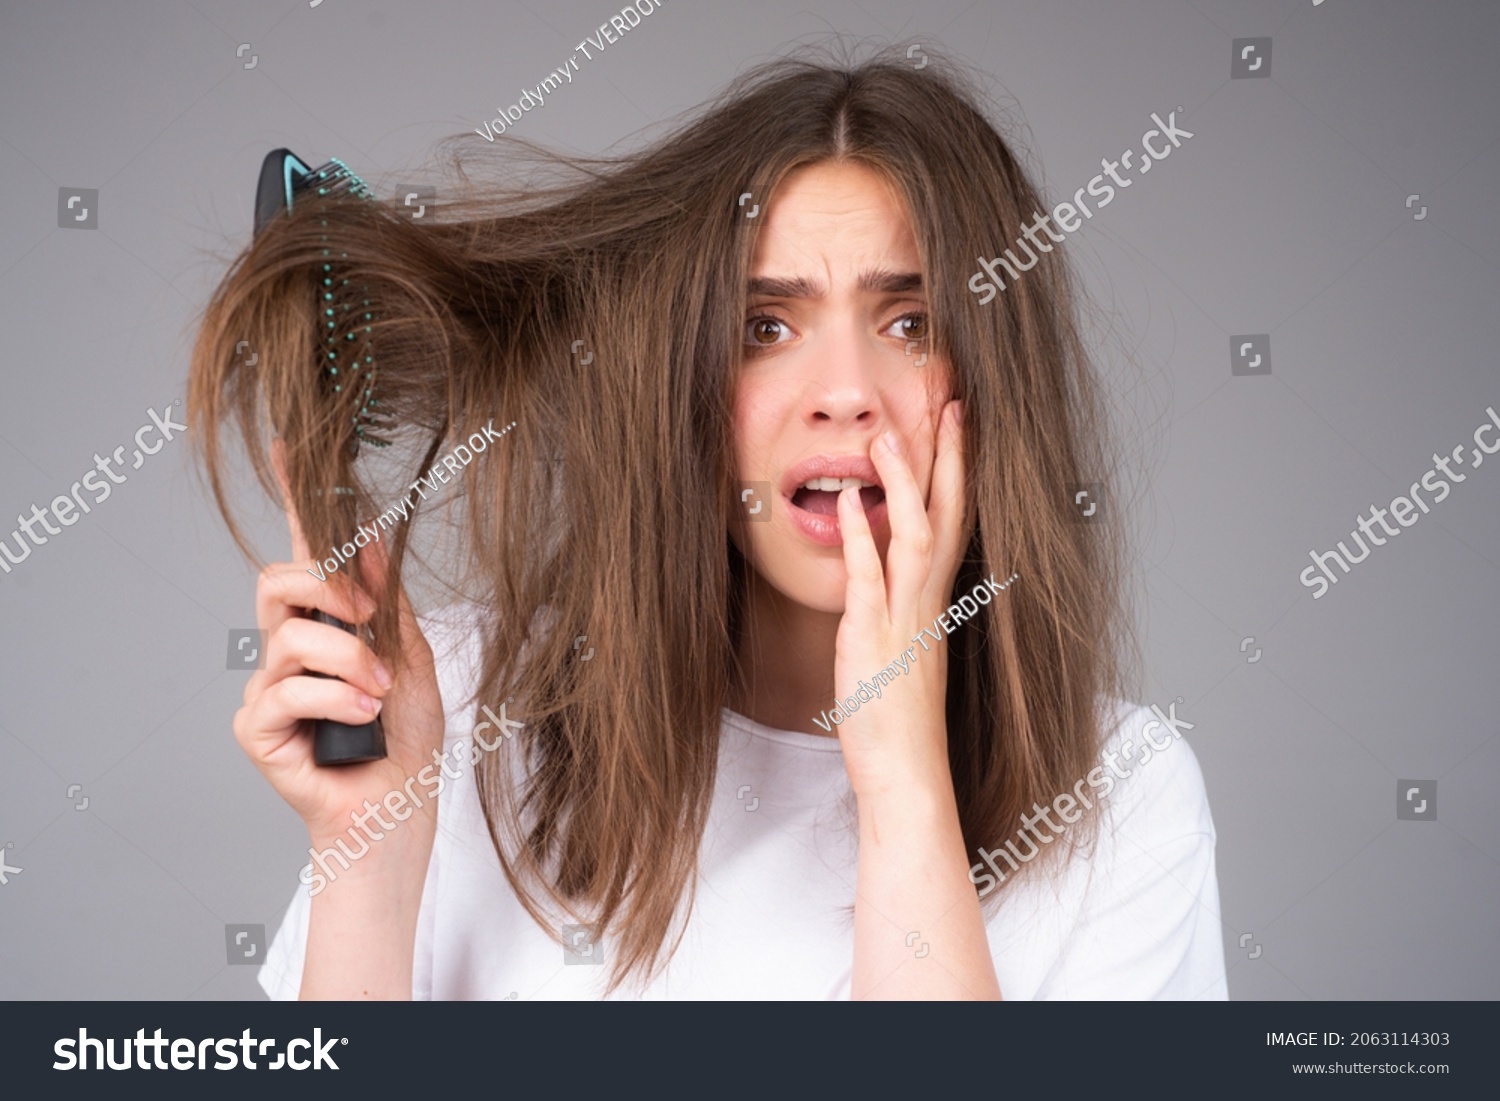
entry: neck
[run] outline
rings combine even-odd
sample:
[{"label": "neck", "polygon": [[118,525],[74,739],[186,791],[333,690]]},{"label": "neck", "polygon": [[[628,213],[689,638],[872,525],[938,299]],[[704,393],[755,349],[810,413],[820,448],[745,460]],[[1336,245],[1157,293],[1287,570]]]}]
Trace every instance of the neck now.
[{"label": "neck", "polygon": [[737,646],[738,665],[743,672],[742,684],[731,692],[731,708],[753,721],[777,729],[831,736],[812,721],[833,703],[836,637],[841,617],[840,613],[820,612],[787,599],[750,569],[747,573],[746,615]]}]

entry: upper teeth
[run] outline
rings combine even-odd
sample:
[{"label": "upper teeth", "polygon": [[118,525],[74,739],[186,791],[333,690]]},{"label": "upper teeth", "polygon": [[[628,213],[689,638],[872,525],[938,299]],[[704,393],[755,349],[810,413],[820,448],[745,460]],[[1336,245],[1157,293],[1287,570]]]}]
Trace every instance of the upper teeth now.
[{"label": "upper teeth", "polygon": [[803,484],[802,488],[815,491],[840,491],[852,487],[858,488],[873,487],[874,483],[867,482],[861,479],[852,477],[839,478],[833,477],[820,477],[809,480]]}]

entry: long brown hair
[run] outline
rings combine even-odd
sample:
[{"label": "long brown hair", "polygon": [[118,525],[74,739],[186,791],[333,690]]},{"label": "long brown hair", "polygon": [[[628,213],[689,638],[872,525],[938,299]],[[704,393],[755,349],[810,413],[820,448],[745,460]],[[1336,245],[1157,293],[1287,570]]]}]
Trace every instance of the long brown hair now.
[{"label": "long brown hair", "polygon": [[[936,351],[949,359],[961,399],[973,535],[953,593],[969,592],[986,575],[1021,575],[982,617],[951,636],[947,711],[951,767],[969,851],[1004,843],[1023,814],[1071,789],[1098,763],[1102,701],[1119,693],[1122,636],[1117,525],[1074,523],[1069,485],[1108,481],[1103,415],[1075,317],[1074,282],[1059,248],[984,306],[965,286],[979,256],[997,255],[1044,204],[968,81],[933,51],[920,71],[895,47],[858,63],[803,55],[767,63],[734,82],[720,98],[642,150],[606,158],[560,158],[512,137],[453,156],[457,186],[419,225],[392,210],[350,200],[318,202],[277,221],[239,257],[212,297],[193,356],[189,413],[216,498],[241,546],[250,551],[229,510],[220,427],[234,420],[267,492],[266,427],[285,440],[292,501],[316,554],[389,505],[437,455],[494,418],[517,427],[463,473],[469,593],[487,608],[478,703],[514,700],[526,726],[516,745],[529,779],[517,786],[506,754],[488,754],[478,772],[482,806],[504,875],[544,929],[560,909],[611,933],[614,985],[654,975],[675,950],[691,901],[717,761],[720,712],[730,695],[747,568],[726,535],[736,504],[729,422],[749,268],[759,225],[737,201],[746,191],[764,207],[788,172],[823,160],[855,160],[882,172],[904,198],[921,255]],[[396,446],[352,459],[346,443],[359,396],[331,393],[317,366],[312,274],[326,236],[337,241],[342,269],[373,305],[374,391]],[[391,547],[387,581],[399,581],[412,558],[404,524]],[[390,650],[396,609],[385,599],[374,623],[376,650]],[[491,157],[480,187],[463,165]],[[236,345],[247,339],[259,357],[251,368]],[[584,663],[573,646],[580,635],[595,653]],[[1094,816],[1069,834],[1088,837]]]}]

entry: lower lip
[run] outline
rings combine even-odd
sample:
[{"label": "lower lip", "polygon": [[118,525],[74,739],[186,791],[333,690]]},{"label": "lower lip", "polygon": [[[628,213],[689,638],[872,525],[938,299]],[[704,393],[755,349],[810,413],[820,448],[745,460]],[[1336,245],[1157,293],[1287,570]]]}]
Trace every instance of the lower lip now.
[{"label": "lower lip", "polygon": [[[783,497],[787,512],[795,528],[807,539],[816,544],[826,546],[841,546],[843,542],[838,518],[836,514],[827,515],[810,512],[793,504],[789,497]],[[887,521],[887,502],[883,500],[865,513],[872,535],[882,531]]]}]

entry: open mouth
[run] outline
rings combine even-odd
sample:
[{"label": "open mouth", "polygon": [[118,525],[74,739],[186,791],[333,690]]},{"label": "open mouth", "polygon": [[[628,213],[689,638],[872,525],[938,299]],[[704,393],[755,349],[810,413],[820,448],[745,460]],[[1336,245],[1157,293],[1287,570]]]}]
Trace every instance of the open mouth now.
[{"label": "open mouth", "polygon": [[811,455],[786,471],[778,483],[781,498],[787,505],[785,512],[793,530],[813,544],[830,548],[840,546],[843,542],[838,513],[838,494],[846,489],[854,487],[858,490],[865,517],[872,533],[883,533],[888,526],[886,493],[873,463],[865,452]]},{"label": "open mouth", "polygon": [[791,504],[812,514],[833,517],[837,517],[837,499],[841,491],[852,486],[859,486],[859,494],[863,508],[868,513],[885,500],[885,492],[881,487],[857,478],[820,477],[812,479],[798,487],[791,496]]}]

